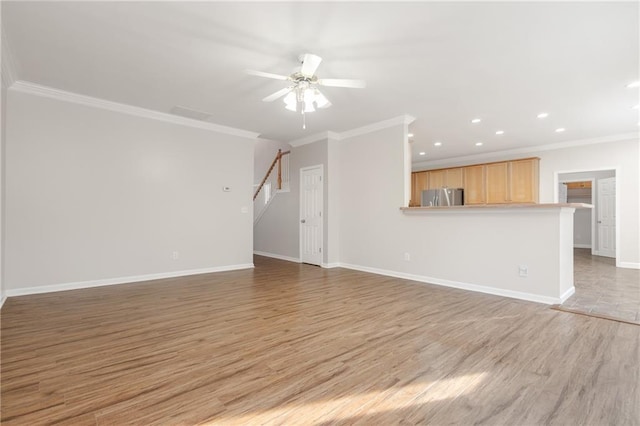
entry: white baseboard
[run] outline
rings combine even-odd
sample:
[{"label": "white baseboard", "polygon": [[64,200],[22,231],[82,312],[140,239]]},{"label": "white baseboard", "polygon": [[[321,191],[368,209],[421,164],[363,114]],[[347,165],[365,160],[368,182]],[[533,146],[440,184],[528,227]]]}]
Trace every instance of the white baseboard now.
[{"label": "white baseboard", "polygon": [[640,263],[630,262],[618,262],[616,266],[622,268],[636,269],[640,269]]},{"label": "white baseboard", "polygon": [[345,268],[382,275],[405,279],[430,284],[461,289],[523,300],[551,305],[551,304],[561,304],[561,297],[557,298],[497,288],[468,283],[459,282],[393,271],[367,267],[358,265],[340,263],[340,266]]},{"label": "white baseboard", "polygon": [[1,309],[3,305],[7,298],[7,296],[2,296],[2,298],[0,298],[0,309]]},{"label": "white baseboard", "polygon": [[560,296],[560,300],[559,304],[561,304],[563,303],[570,297],[574,294],[575,294],[575,287],[573,286],[570,288],[564,293]]},{"label": "white baseboard", "polygon": [[282,255],[271,253],[259,251],[254,251],[252,252],[256,255],[273,258],[281,260],[293,262],[297,263],[301,263],[301,259]]},{"label": "white baseboard", "polygon": [[9,297],[62,291],[82,289],[103,286],[133,283],[137,282],[179,277],[193,275],[253,268],[253,263],[240,264],[189,270],[176,271],[164,273],[152,274],[124,277],[68,283],[12,289],[7,289],[6,296]]},{"label": "white baseboard", "polygon": [[323,268],[329,268],[327,269],[339,267],[342,265],[338,262],[333,262],[335,263],[324,263],[320,266]]},{"label": "white baseboard", "polygon": [[591,244],[575,244],[574,242],[574,248],[592,249],[590,248],[592,248]]}]

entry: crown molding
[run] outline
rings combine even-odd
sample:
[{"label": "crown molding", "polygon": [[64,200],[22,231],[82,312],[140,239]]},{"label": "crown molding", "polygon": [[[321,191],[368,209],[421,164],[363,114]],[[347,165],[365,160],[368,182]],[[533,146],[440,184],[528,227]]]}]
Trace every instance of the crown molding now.
[{"label": "crown molding", "polygon": [[398,125],[407,125],[412,123],[415,119],[415,118],[409,115],[403,115],[394,118],[374,123],[358,128],[339,133],[338,132],[328,131],[321,132],[307,136],[303,138],[298,139],[288,142],[292,147],[296,147],[328,139],[335,140],[341,140],[373,132]]},{"label": "crown molding", "polygon": [[341,140],[370,133],[398,125],[408,125],[412,123],[416,118],[409,115],[404,115],[396,117],[390,119],[378,122],[368,125],[343,132],[339,134],[339,139]]},{"label": "crown molding", "polygon": [[450,157],[442,159],[413,163],[413,167],[418,169],[436,166],[448,165],[452,163],[460,163],[470,161],[492,159],[498,157],[504,157],[521,154],[529,154],[542,151],[548,151],[596,144],[609,143],[632,140],[638,140],[640,137],[640,133],[629,133],[613,135],[603,137],[568,141],[549,144],[512,149],[464,156]]},{"label": "crown molding", "polygon": [[[335,133],[327,131],[317,133],[298,139],[288,142],[293,147],[297,147],[332,138],[335,138]],[[334,135],[334,137],[330,136]]]},{"label": "crown molding", "polygon": [[16,66],[3,29],[0,34],[1,40],[1,56],[0,60],[1,64],[1,80],[4,87],[9,88],[15,83],[17,79],[17,75]]},{"label": "crown molding", "polygon": [[25,81],[19,80],[12,85],[10,90],[14,91],[78,104],[117,112],[130,115],[196,128],[212,131],[219,133],[246,138],[254,140],[258,138],[259,134],[257,133],[184,117],[115,102],[61,90]]}]

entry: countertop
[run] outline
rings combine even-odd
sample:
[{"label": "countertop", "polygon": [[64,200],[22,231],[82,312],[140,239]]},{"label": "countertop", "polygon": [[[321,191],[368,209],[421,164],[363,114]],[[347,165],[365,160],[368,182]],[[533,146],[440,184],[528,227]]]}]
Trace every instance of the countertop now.
[{"label": "countertop", "polygon": [[549,203],[525,204],[519,203],[521,204],[483,204],[473,205],[451,206],[412,207],[400,207],[400,210],[407,212],[414,211],[431,211],[454,210],[477,209],[499,209],[538,208],[542,208],[546,209],[551,208],[573,208],[577,209],[588,208],[593,208],[593,204],[581,203]]}]

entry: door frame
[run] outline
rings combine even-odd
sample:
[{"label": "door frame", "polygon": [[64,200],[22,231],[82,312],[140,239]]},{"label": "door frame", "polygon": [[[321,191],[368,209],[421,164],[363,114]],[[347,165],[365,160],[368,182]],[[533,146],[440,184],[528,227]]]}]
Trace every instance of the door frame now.
[{"label": "door frame", "polygon": [[[559,174],[575,173],[584,173],[606,171],[614,171],[614,177],[616,178],[615,201],[615,220],[616,224],[615,237],[615,249],[616,255],[615,257],[616,267],[620,267],[620,235],[621,231],[620,220],[620,185],[617,184],[620,174],[620,170],[618,166],[614,166],[610,167],[604,167],[568,170],[554,171],[554,202],[558,202],[558,194]],[[592,220],[595,215],[595,211],[592,215]],[[595,228],[595,223],[592,229],[592,233]],[[592,251],[593,249],[593,243],[592,245]]]},{"label": "door frame", "polygon": [[[595,209],[591,209],[591,254],[595,256],[595,246],[594,241],[596,229],[596,220]],[[591,197],[592,203],[595,207],[594,196],[594,187],[596,180],[595,178],[590,178],[588,179],[580,179],[562,180],[558,182],[558,186],[560,183],[583,182],[591,182]],[[556,202],[558,202],[559,194],[556,194]]]},{"label": "door frame", "polygon": [[[599,179],[596,180],[596,184],[600,181],[606,179],[613,179],[616,190],[614,193],[614,197],[616,198],[614,205],[614,209],[617,209],[617,188],[618,184],[617,175],[612,177]],[[600,253],[596,255],[607,257],[612,257],[610,256],[601,254],[600,249],[601,242],[599,237],[598,242],[598,250],[596,250]],[[616,214],[614,216],[614,226],[616,227],[616,231],[619,225]],[[598,209],[600,200],[601,197],[599,187],[598,190]],[[617,243],[614,248],[615,252],[614,258],[618,259],[617,258]],[[618,238],[617,231],[614,238]],[[599,228],[598,230],[598,235],[600,236]],[[595,226],[598,228],[598,225]]]},{"label": "door frame", "polygon": [[302,224],[301,222],[302,218],[302,203],[303,191],[302,178],[303,172],[310,170],[319,168],[321,175],[322,212],[321,229],[320,235],[321,243],[321,263],[317,266],[321,266],[324,264],[325,252],[324,230],[325,224],[325,192],[324,187],[325,183],[324,164],[319,164],[315,165],[302,167],[299,170],[299,198],[298,202],[299,206],[298,222],[299,244],[299,258],[301,263],[303,263],[303,233],[301,232]]}]

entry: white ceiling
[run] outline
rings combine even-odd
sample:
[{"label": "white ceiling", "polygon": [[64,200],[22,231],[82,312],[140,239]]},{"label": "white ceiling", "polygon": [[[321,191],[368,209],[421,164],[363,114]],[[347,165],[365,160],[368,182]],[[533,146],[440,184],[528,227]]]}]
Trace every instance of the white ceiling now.
[{"label": "white ceiling", "polygon": [[[165,112],[177,105],[213,114],[212,122],[260,133],[264,138],[289,141],[326,130],[341,132],[404,114],[416,117],[411,129],[415,134],[412,150],[414,162],[637,132],[639,92],[624,85],[639,78],[639,2],[565,2],[382,3],[304,2],[267,3],[145,2],[2,2],[3,30],[14,57],[18,79],[91,96]],[[333,107],[307,115],[307,130],[301,129],[301,117],[284,109],[283,102],[263,103],[260,99],[285,86],[285,82],[249,76],[242,71],[248,68],[281,74],[291,74],[300,53],[315,53],[324,59],[317,72],[321,78],[357,78],[367,80],[367,89],[323,88]],[[544,121],[535,117],[542,110],[551,114]],[[484,119],[479,125],[469,123],[475,116]],[[554,132],[557,127],[567,128],[563,134]],[[443,147],[433,147],[434,141],[442,141]],[[496,130],[505,130],[505,135],[495,136]]]}]

